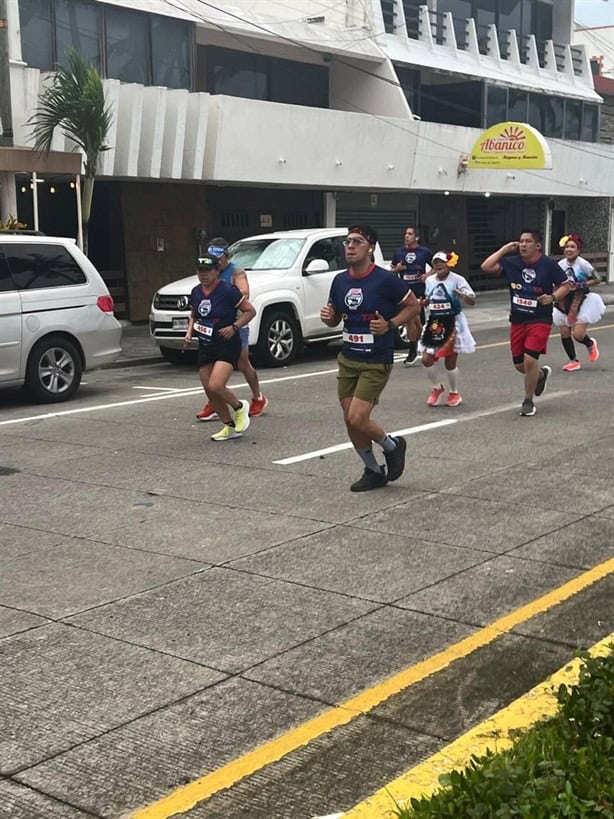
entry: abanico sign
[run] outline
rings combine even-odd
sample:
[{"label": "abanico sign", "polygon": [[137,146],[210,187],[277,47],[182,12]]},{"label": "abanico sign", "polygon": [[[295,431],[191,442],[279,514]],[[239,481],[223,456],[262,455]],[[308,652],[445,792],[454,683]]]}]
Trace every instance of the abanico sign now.
[{"label": "abanico sign", "polygon": [[498,169],[552,169],[552,161],[550,149],[542,134],[533,127],[525,123],[505,122],[492,126],[481,134],[472,148],[467,164],[467,168]]}]

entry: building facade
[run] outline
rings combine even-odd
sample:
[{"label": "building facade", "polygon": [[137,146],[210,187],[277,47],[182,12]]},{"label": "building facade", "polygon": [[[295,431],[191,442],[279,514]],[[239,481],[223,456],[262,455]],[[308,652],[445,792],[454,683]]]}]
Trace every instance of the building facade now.
[{"label": "building facade", "polygon": [[[411,0],[347,0],[333,5],[319,0],[232,0],[172,0],[5,0],[8,25],[6,55],[9,67],[12,146],[32,145],[28,122],[50,70],[74,47],[100,68],[113,118],[108,150],[101,158],[90,231],[90,255],[113,289],[126,317],[134,321],[146,319],[152,294],[161,284],[187,274],[203,234],[234,238],[270,230],[370,221],[379,231],[386,256],[400,243],[406,224],[417,223],[425,244],[458,250],[463,270],[478,287],[494,286],[478,272],[481,259],[527,224],[543,228],[549,241],[582,224],[588,249],[605,253],[613,245],[614,147],[599,141],[601,98],[594,88],[589,59],[582,45],[573,45],[573,0],[434,0],[427,5]],[[533,124],[548,139],[553,170],[509,172],[467,169],[465,160],[481,130],[507,119]],[[37,185],[40,228],[47,233],[76,234],[75,198],[67,176],[49,174]],[[20,219],[32,225],[33,203],[30,175],[0,168],[3,209],[14,205]],[[63,153],[75,147],[59,132],[53,149]]]}]

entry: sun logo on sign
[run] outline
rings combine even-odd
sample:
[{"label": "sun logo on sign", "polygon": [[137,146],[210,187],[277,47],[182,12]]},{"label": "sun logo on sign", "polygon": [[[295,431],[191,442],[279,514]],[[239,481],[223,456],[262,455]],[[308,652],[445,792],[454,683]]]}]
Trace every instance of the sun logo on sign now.
[{"label": "sun logo on sign", "polygon": [[502,137],[511,141],[519,141],[524,139],[524,133],[520,127],[514,126],[509,126],[502,131],[501,136]]}]

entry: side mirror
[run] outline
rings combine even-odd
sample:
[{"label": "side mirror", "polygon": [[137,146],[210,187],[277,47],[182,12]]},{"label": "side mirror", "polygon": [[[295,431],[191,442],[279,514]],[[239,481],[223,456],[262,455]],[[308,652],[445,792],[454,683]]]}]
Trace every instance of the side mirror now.
[{"label": "side mirror", "polygon": [[326,272],[330,269],[327,261],[323,259],[313,259],[306,267],[304,271],[305,274],[308,275],[316,273]]}]

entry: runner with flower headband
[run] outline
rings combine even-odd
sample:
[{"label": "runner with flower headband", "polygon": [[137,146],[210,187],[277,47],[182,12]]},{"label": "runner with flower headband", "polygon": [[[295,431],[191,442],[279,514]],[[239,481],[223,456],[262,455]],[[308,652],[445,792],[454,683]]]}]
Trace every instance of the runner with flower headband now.
[{"label": "runner with flower headband", "polygon": [[570,360],[561,368],[567,372],[579,370],[581,365],[576,355],[574,340],[586,346],[590,363],[596,362],[599,357],[599,349],[596,340],[587,334],[588,325],[598,322],[607,308],[598,293],[591,293],[589,289],[598,284],[600,280],[593,266],[585,259],[579,255],[584,245],[579,235],[572,233],[562,237],[559,243],[564,253],[564,258],[559,261],[559,265],[567,276],[571,289],[567,295],[554,306],[553,313],[553,322],[559,327],[563,347]]},{"label": "runner with flower headband", "polygon": [[460,260],[456,253],[439,251],[433,255],[431,264],[434,272],[425,280],[425,296],[422,303],[428,308],[428,316],[417,347],[422,356],[422,364],[433,387],[427,399],[427,404],[432,407],[437,406],[445,391],[443,383],[440,362],[444,360],[449,389],[449,393],[446,403],[448,407],[458,407],[463,401],[458,389],[458,353],[473,353],[475,349],[475,342],[471,334],[463,309],[463,304],[475,305],[475,293],[465,278],[452,270]]}]

